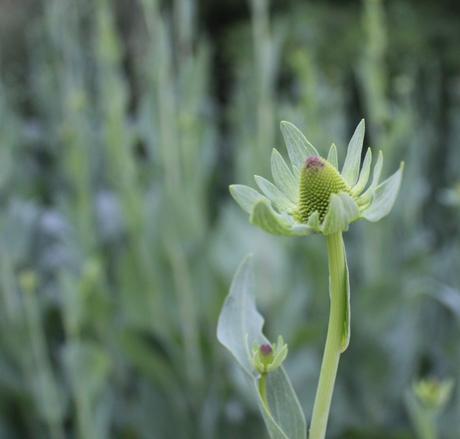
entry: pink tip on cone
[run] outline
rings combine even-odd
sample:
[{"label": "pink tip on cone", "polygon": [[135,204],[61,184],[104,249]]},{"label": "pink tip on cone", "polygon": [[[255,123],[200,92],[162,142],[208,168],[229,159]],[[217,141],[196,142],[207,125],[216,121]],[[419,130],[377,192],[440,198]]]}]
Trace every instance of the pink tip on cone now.
[{"label": "pink tip on cone", "polygon": [[270,355],[273,351],[271,346],[268,344],[262,344],[260,347],[260,351],[262,355],[266,356]]},{"label": "pink tip on cone", "polygon": [[324,163],[321,157],[316,156],[312,156],[312,157],[307,158],[305,162],[305,167],[309,169],[320,169],[324,167]]}]

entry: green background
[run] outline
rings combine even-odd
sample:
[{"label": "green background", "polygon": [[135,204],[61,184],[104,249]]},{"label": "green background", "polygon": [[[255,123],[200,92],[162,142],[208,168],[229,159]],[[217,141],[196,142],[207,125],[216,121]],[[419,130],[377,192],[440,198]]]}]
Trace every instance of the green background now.
[{"label": "green background", "polygon": [[[254,400],[234,363],[215,338],[217,317],[238,262],[250,251],[255,257],[258,307],[266,318],[266,332],[272,340],[282,333],[290,348],[286,366],[309,420],[317,380],[328,315],[327,262],[324,240],[318,236],[301,239],[274,237],[256,229],[228,195],[229,183],[253,184],[254,173],[269,178],[269,158],[273,146],[286,153],[280,137],[279,120],[293,121],[324,155],[334,141],[343,160],[348,140],[361,117],[367,119],[365,145],[384,152],[386,176],[404,159],[406,167],[400,196],[390,216],[376,224],[358,223],[344,236],[349,256],[352,302],[351,345],[342,358],[330,419],[329,438],[416,438],[404,401],[414,381],[427,377],[460,379],[460,196],[452,190],[460,179],[460,7],[456,1],[217,1],[3,0],[0,9],[0,438],[256,439],[266,434]],[[460,432],[460,393],[455,389],[439,421],[442,438],[458,439]]]}]

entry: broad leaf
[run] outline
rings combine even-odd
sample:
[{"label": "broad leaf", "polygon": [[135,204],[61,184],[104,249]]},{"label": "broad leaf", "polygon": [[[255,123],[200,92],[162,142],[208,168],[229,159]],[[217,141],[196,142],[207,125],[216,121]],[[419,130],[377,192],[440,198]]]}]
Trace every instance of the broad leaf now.
[{"label": "broad leaf", "polygon": [[264,320],[255,307],[255,302],[252,292],[254,287],[253,282],[253,275],[250,257],[246,257],[239,267],[233,279],[229,294],[224,303],[218,322],[217,336],[220,343],[230,351],[252,381],[257,395],[258,404],[262,414],[271,439],[306,439],[306,422],[299,402],[285,371],[282,367],[268,375],[267,382],[267,395],[269,407],[265,406],[260,397],[257,384],[258,379],[257,372],[252,368],[250,348],[255,344],[260,344],[268,342],[262,331]]},{"label": "broad leaf", "polygon": [[234,276],[229,293],[225,301],[219,317],[217,331],[217,337],[220,343],[230,351],[241,366],[251,377],[256,375],[251,363],[251,349],[254,344],[259,344],[268,343],[268,341],[262,333],[262,328],[264,323],[264,319],[257,311],[254,298],[251,292],[254,288],[254,283],[251,257],[247,256],[239,266]]}]

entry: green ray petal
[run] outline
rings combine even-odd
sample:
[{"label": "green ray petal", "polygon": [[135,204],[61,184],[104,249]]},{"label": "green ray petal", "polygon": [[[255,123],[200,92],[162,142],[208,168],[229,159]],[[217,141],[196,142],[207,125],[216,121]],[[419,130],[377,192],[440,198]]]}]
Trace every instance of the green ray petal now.
[{"label": "green ray petal", "polygon": [[294,174],[297,178],[300,174],[300,170],[305,162],[305,159],[311,156],[319,156],[319,154],[315,147],[309,142],[298,128],[290,122],[282,121],[280,125],[283,137],[285,141],[288,153],[290,159]]},{"label": "green ray petal", "polygon": [[333,143],[332,143],[328,153],[327,160],[330,163],[337,169],[338,169],[338,158],[336,145]]},{"label": "green ray petal", "polygon": [[362,217],[372,222],[376,222],[388,214],[391,210],[398,194],[401,183],[404,163],[401,163],[399,170],[379,185],[376,188],[372,202],[368,208],[362,213]]},{"label": "green ray petal", "polygon": [[372,181],[370,185],[366,191],[358,198],[358,203],[361,205],[371,202],[372,199],[380,178],[383,166],[383,155],[380,149],[376,163],[374,167]]},{"label": "green ray petal", "polygon": [[263,200],[267,200],[264,196],[254,189],[245,185],[235,184],[229,186],[230,193],[241,208],[250,214],[252,211],[254,206],[257,202]]},{"label": "green ray petal", "polygon": [[358,125],[350,141],[347,149],[347,153],[341,174],[345,180],[351,186],[355,185],[358,178],[361,159],[361,155],[363,144],[364,137],[365,127],[364,119],[362,119]]},{"label": "green ray petal", "polygon": [[298,185],[297,181],[281,155],[276,149],[273,149],[271,159],[271,168],[273,177],[276,185],[288,198],[291,202],[296,203],[298,196]]},{"label": "green ray petal", "polygon": [[363,191],[369,179],[372,159],[372,153],[369,147],[366,153],[361,171],[359,177],[358,181],[352,189],[352,194],[359,195]]},{"label": "green ray petal", "polygon": [[349,195],[343,192],[336,194],[331,194],[328,211],[322,224],[322,234],[327,235],[348,230],[349,224],[358,218],[360,213],[358,206],[353,198]]},{"label": "green ray petal", "polygon": [[261,200],[255,204],[250,217],[250,220],[252,224],[256,225],[269,233],[277,235],[292,236],[296,234],[292,230],[291,225],[280,215],[275,212],[268,201],[269,200]]},{"label": "green ray petal", "polygon": [[295,209],[295,204],[291,202],[281,190],[272,183],[266,179],[260,176],[255,175],[255,180],[258,186],[265,196],[271,200],[278,209],[286,211],[291,211]]}]

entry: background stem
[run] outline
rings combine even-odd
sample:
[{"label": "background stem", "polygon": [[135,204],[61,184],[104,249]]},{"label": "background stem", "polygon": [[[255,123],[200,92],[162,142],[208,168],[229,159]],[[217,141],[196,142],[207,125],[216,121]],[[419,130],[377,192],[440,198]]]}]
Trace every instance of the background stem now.
[{"label": "background stem", "polygon": [[341,342],[344,322],[343,321],[346,297],[343,290],[345,282],[345,253],[343,241],[341,233],[331,235],[327,236],[328,255],[330,292],[330,311],[326,342],[322,362],[319,381],[314,404],[309,439],[325,439],[327,424],[337,371],[341,352]]}]

